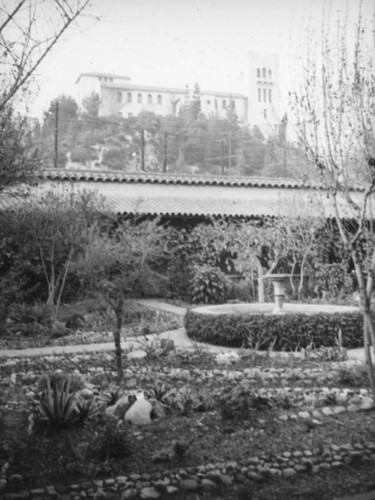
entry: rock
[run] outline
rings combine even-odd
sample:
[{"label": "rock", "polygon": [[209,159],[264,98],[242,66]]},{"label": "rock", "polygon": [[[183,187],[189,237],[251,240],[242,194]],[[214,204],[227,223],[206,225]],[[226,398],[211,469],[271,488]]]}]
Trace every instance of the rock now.
[{"label": "rock", "polygon": [[153,409],[151,403],[144,399],[143,395],[137,395],[137,399],[131,407],[127,411],[125,415],[124,420],[128,421],[135,425],[143,425],[151,423],[151,413]]},{"label": "rock", "polygon": [[240,357],[236,352],[232,351],[227,351],[229,352],[218,354],[215,359],[216,363],[220,364],[221,365],[229,365],[233,363],[240,361]]},{"label": "rock", "polygon": [[143,487],[140,493],[140,497],[143,499],[159,499],[161,495],[155,488],[151,487],[145,487],[144,489]]},{"label": "rock", "polygon": [[177,493],[179,492],[177,491],[179,491],[177,487],[170,485],[168,485],[167,488],[167,492],[169,495],[173,495]]},{"label": "rock", "polygon": [[289,468],[287,468],[283,470],[283,475],[287,477],[290,477],[295,475],[296,473],[295,469]]},{"label": "rock", "polygon": [[193,479],[183,479],[179,484],[181,490],[186,491],[194,491],[198,490],[198,486],[199,488],[197,481]]},{"label": "rock", "polygon": [[210,479],[204,478],[201,483],[202,490],[205,492],[208,492],[213,490],[216,488],[216,484],[212,481]]},{"label": "rock", "polygon": [[322,408],[321,409],[321,413],[326,416],[329,416],[333,414],[333,412],[332,408],[331,408],[327,406],[326,406]]},{"label": "rock", "polygon": [[363,410],[369,410],[374,408],[375,407],[373,399],[370,397],[364,397],[360,405],[360,409]]},{"label": "rock", "polygon": [[142,359],[146,357],[147,355],[146,351],[139,349],[140,350],[136,350],[130,351],[127,355],[128,359]]},{"label": "rock", "polygon": [[137,490],[133,488],[126,490],[122,493],[122,500],[133,499],[137,498],[138,494]]}]

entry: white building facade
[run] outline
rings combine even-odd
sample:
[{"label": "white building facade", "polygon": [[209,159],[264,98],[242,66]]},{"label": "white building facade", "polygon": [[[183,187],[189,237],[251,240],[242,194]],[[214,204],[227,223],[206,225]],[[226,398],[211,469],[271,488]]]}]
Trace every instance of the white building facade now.
[{"label": "white building facade", "polygon": [[[281,120],[278,60],[276,55],[262,55],[250,53],[248,57],[248,65],[247,78],[243,86],[243,93],[206,90],[200,90],[200,100],[202,113],[209,118],[226,118],[229,109],[233,110],[240,122],[258,126],[263,132],[275,133]],[[76,82],[78,104],[82,106],[83,99],[94,92],[100,96],[100,116],[121,116],[125,118],[136,116],[140,113],[147,111],[163,116],[169,115],[178,116],[181,109],[192,96],[192,91],[187,88],[160,87],[149,85],[138,85],[131,82],[131,77],[102,73],[81,73]]]}]

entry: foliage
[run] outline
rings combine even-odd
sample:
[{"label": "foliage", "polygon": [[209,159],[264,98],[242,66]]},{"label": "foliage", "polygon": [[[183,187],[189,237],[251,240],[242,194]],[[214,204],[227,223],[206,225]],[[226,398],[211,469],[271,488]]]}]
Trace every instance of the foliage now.
[{"label": "foliage", "polygon": [[[0,194],[6,190],[9,195],[10,189],[13,195],[16,193],[15,188],[21,188],[23,184],[31,184],[36,182],[40,166],[40,154],[33,144],[34,140],[31,128],[26,119],[17,114],[12,107],[9,105],[0,111]],[[22,193],[26,190],[22,190],[18,193]]]},{"label": "foliage", "polygon": [[229,285],[228,280],[224,273],[220,269],[205,265],[203,266],[197,266],[194,268],[193,275],[190,286],[191,288],[191,297],[193,303],[218,304],[225,302],[227,298]]},{"label": "foliage", "polygon": [[346,348],[353,348],[360,347],[362,342],[361,330],[363,320],[360,312],[333,313],[333,314],[322,313],[314,315],[302,314],[271,315],[253,314],[238,314],[204,315],[194,312],[194,309],[190,309],[185,316],[185,326],[189,337],[197,341],[223,346],[234,347],[245,347],[263,349],[267,349],[272,346],[275,350],[295,351],[296,349],[307,348],[311,343],[317,348],[335,346],[338,330],[341,329],[342,333],[343,343]]},{"label": "foliage", "polygon": [[41,392],[36,392],[35,395],[38,402],[37,413],[38,411],[37,419],[42,423],[46,421],[53,429],[57,429],[64,428],[74,423],[76,415],[75,410],[75,391],[71,389],[71,381],[69,378],[64,380],[61,384],[51,384],[49,377],[47,375],[46,380],[46,389]]},{"label": "foliage", "polygon": [[51,308],[53,322],[57,320],[59,309],[65,288],[70,279],[77,285],[78,281],[74,276],[72,269],[73,262],[82,251],[87,237],[88,228],[99,218],[103,218],[106,208],[102,199],[90,192],[61,191],[58,188],[47,190],[38,197],[29,199],[20,207],[15,210],[9,210],[2,214],[1,235],[6,238],[7,244],[3,250],[3,255],[9,256],[4,266],[4,276],[10,273],[13,278],[19,285],[19,292],[23,289],[30,290],[33,300],[37,299],[36,292],[42,293],[40,289],[36,287],[36,282],[44,292],[41,298],[45,298],[47,305]]},{"label": "foliage", "polygon": [[267,409],[271,407],[271,403],[269,399],[259,395],[246,387],[239,386],[233,389],[229,388],[223,391],[219,399],[219,403],[221,415],[224,420],[232,419],[249,420],[253,417],[253,413],[257,410],[263,409]]},{"label": "foliage", "polygon": [[[308,52],[305,64],[302,68],[300,91],[293,96],[300,142],[320,174],[320,182],[324,189],[324,197],[329,199],[344,251],[351,257],[355,271],[363,310],[363,326],[365,355],[372,394],[375,398],[375,371],[373,363],[373,355],[375,351],[375,326],[371,312],[371,297],[374,285],[375,255],[372,202],[375,191],[375,151],[374,147],[375,113],[375,79],[373,69],[375,60],[373,46],[374,18],[364,14],[364,2],[359,2],[354,16],[348,16],[348,6],[345,12],[334,11],[332,2],[325,10],[318,35],[311,27],[306,30]],[[347,37],[352,30],[354,37]],[[352,224],[346,224],[349,217]]]},{"label": "foliage", "polygon": [[365,365],[362,364],[350,365],[345,364],[339,367],[337,377],[337,381],[342,385],[355,388],[358,387],[360,388],[368,385],[368,379]]},{"label": "foliage", "polygon": [[115,227],[110,235],[98,226],[92,227],[88,234],[88,239],[80,257],[76,262],[76,271],[80,277],[83,284],[88,290],[95,290],[101,293],[116,315],[116,326],[114,330],[117,369],[119,382],[122,378],[121,341],[120,337],[123,319],[125,299],[136,296],[146,289],[157,290],[160,283],[164,284],[166,279],[157,269],[166,257],[166,250],[164,240],[164,228],[158,225],[158,221],[146,221],[138,224],[130,221],[125,221]]},{"label": "foliage", "polygon": [[131,448],[125,424],[122,423],[118,424],[115,419],[100,414],[97,419],[91,424],[91,436],[90,441],[87,447],[87,458],[92,458],[101,461],[107,461],[110,459],[120,459],[131,455]]}]

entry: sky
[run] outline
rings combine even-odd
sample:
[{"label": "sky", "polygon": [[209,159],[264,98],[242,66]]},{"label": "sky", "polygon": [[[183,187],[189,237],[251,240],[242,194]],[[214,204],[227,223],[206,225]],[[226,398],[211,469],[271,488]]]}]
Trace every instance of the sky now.
[{"label": "sky", "polygon": [[[240,78],[241,72],[246,73],[246,54],[250,51],[267,54],[275,53],[279,55],[283,75],[287,79],[296,63],[296,53],[303,37],[303,31],[309,22],[320,24],[324,0],[92,0],[92,5],[81,19],[59,43],[40,67],[36,75],[40,93],[30,106],[30,114],[40,116],[54,98],[63,93],[74,97],[76,79],[82,72],[110,72],[131,77],[132,83],[184,87],[198,82],[202,89],[241,91]],[[344,9],[348,2],[353,6],[358,0],[333,0],[337,9]]]}]

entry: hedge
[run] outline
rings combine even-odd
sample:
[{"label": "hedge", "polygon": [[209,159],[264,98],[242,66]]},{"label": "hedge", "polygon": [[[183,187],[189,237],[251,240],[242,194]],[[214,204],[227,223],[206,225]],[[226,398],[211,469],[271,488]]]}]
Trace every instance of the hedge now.
[{"label": "hedge", "polygon": [[189,309],[185,317],[185,327],[188,335],[192,340],[228,347],[239,347],[265,349],[272,347],[276,350],[282,350],[289,351],[307,347],[312,343],[315,348],[335,346],[338,338],[338,332],[341,327],[343,346],[347,348],[355,348],[363,346],[363,318],[361,312],[330,313],[323,313],[311,315],[305,314],[268,315],[258,314],[231,314],[207,315],[194,312],[194,309]]}]

